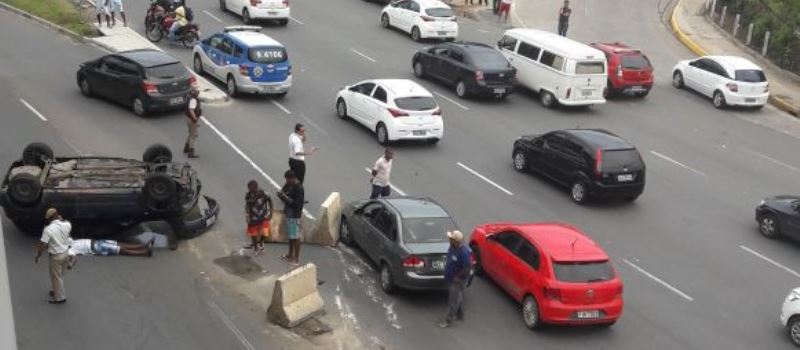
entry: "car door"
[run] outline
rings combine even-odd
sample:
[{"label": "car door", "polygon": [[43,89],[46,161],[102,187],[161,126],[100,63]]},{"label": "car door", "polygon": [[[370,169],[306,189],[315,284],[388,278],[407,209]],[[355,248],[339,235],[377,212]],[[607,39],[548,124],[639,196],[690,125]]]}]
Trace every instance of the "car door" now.
[{"label": "car door", "polygon": [[791,212],[787,215],[785,215],[787,224],[787,235],[795,239],[800,239],[800,201],[795,201],[791,206]]},{"label": "car door", "polygon": [[406,7],[407,8],[403,11],[403,15],[405,26],[404,30],[410,33],[420,15],[421,6],[418,2],[414,0],[410,0]]},{"label": "car door", "polygon": [[132,102],[132,97],[142,91],[143,69],[138,64],[123,58],[120,62],[120,67],[118,81],[115,88],[116,92],[116,97],[120,103],[129,104]]},{"label": "car door", "polygon": [[517,233],[512,231],[502,231],[487,238],[487,243],[482,252],[483,264],[485,271],[503,288],[510,292],[510,277],[507,268],[509,261],[513,258],[516,247],[522,240],[521,236]]},{"label": "car door", "polygon": [[368,252],[368,247],[375,245],[368,239],[372,236],[368,233],[372,228],[373,222],[379,211],[383,210],[383,205],[378,202],[369,202],[354,214],[350,223],[351,233],[353,241],[371,258],[371,256]]},{"label": "car door", "polygon": [[525,153],[529,168],[540,173],[546,165],[544,158],[546,155],[547,148],[545,139],[546,135],[544,135],[534,139],[529,143],[525,144],[523,150]]},{"label": "car door", "polygon": [[533,244],[523,237],[520,242],[516,247],[512,258],[510,258],[507,267],[509,278],[509,293],[517,300],[521,300],[528,291],[539,290],[542,285],[541,277],[539,274],[540,260],[540,256],[539,252]]},{"label": "car door", "polygon": [[222,57],[218,47],[220,47],[224,37],[220,34],[216,34],[208,39],[208,44],[203,46],[204,51],[206,57],[203,58],[204,67],[207,67],[206,71],[219,80],[220,78],[219,74],[220,70],[220,64]]},{"label": "car door", "polygon": [[714,79],[715,73],[710,72],[713,68],[709,59],[702,58],[691,63],[696,62],[694,66],[690,65],[690,78],[688,79],[690,87],[696,91],[707,96],[711,95],[709,88],[710,85]]},{"label": "car door", "polygon": [[406,25],[404,16],[406,12],[410,2],[410,0],[404,0],[396,3],[392,5],[386,10],[389,15],[390,25],[394,26],[394,27],[405,31]]},{"label": "car door", "polygon": [[389,216],[388,210],[385,205],[379,202],[379,207],[373,210],[372,213],[366,222],[365,230],[362,231],[363,237],[359,245],[366,254],[369,255],[373,262],[378,263],[384,251],[385,244],[384,239],[390,230],[388,218]]},{"label": "car door", "polygon": [[563,146],[554,159],[554,165],[557,169],[557,172],[560,180],[564,182],[571,182],[574,178],[575,174],[582,170],[586,169],[588,164],[584,156],[582,147],[574,140],[568,136],[564,135]]},{"label": "car door", "polygon": [[451,48],[449,52],[447,57],[442,60],[441,71],[442,77],[444,81],[450,84],[455,84],[460,78],[461,72],[465,57],[463,52],[456,48]]},{"label": "car door", "polygon": [[559,159],[563,156],[564,142],[564,136],[557,132],[553,132],[544,137],[543,151],[542,153],[540,165],[541,172],[547,176],[559,181],[563,181],[564,180],[560,165],[561,160]]},{"label": "car door", "polygon": [[448,59],[449,55],[449,48],[445,46],[437,46],[431,49],[432,53],[429,59],[429,63],[426,68],[428,68],[427,73],[428,74],[438,80],[444,80],[442,74],[442,69],[443,61]]},{"label": "car door", "polygon": [[369,98],[365,99],[365,110],[364,123],[372,130],[374,130],[377,124],[385,114],[384,112],[387,108],[387,101],[388,95],[386,90],[381,85],[377,85]]},{"label": "car door", "polygon": [[732,79],[722,65],[717,62],[713,60],[708,61],[709,67],[708,81],[706,83],[706,87],[707,95],[712,96],[716,88],[720,86],[724,85]]},{"label": "car door", "polygon": [[394,273],[398,273],[396,271],[401,264],[402,258],[406,256],[407,252],[398,243],[399,216],[389,207],[384,207],[384,210],[380,212],[380,230],[376,238],[376,263],[381,259],[385,259]]},{"label": "car door", "polygon": [[373,90],[374,90],[376,84],[371,82],[366,82],[350,87],[349,89],[351,93],[347,101],[348,113],[351,117],[363,125],[367,125],[366,121],[368,111],[366,106],[367,106]]},{"label": "car door", "polygon": [[223,37],[221,42],[217,45],[218,57],[218,76],[222,81],[226,81],[229,73],[236,75],[239,75],[239,70],[233,55],[234,47],[234,42],[229,37]]}]

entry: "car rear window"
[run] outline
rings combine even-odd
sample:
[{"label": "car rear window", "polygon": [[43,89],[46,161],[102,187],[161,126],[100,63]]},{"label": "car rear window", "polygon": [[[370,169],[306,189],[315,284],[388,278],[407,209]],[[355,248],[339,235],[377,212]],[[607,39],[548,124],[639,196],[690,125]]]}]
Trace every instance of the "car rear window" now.
[{"label": "car rear window", "polygon": [[576,62],[575,74],[603,74],[605,71],[605,66],[604,62]]},{"label": "car rear window", "polygon": [[604,171],[612,171],[627,168],[631,170],[640,169],[641,167],[641,159],[638,153],[635,149],[626,149],[622,150],[603,150],[602,165]]},{"label": "car rear window", "polygon": [[765,82],[766,78],[764,74],[761,70],[735,70],[735,81],[758,83],[759,82]]},{"label": "car rear window", "polygon": [[419,111],[435,109],[437,105],[435,101],[432,97],[422,96],[418,96],[416,97],[412,97],[396,98],[394,101],[398,108],[405,110],[412,111]]},{"label": "car rear window", "polygon": [[425,10],[426,14],[433,17],[450,17],[454,16],[454,15],[453,11],[449,8],[429,8]]},{"label": "car rear window", "polygon": [[638,55],[623,55],[621,61],[623,68],[630,69],[635,69],[639,70],[643,69],[647,69],[651,67],[649,60],[645,56],[636,54]]},{"label": "car rear window", "polygon": [[510,67],[510,65],[503,55],[498,52],[485,51],[483,52],[478,52],[470,53],[470,60],[474,63],[476,67],[483,69],[505,69]]},{"label": "car rear window", "polygon": [[403,228],[403,242],[408,243],[437,243],[447,241],[447,236],[443,233],[458,229],[452,219],[447,217],[438,217],[436,218],[416,218],[404,219],[402,223]]},{"label": "car rear window", "polygon": [[185,67],[177,62],[168,64],[150,67],[146,68],[146,72],[147,76],[151,78],[168,79],[186,76],[188,73]]},{"label": "car rear window", "polygon": [[288,57],[285,48],[281,47],[255,47],[249,49],[249,59],[254,62],[261,63],[277,63],[286,61]]},{"label": "car rear window", "polygon": [[611,265],[608,261],[602,261],[600,262],[554,262],[553,267],[556,279],[563,282],[579,283],[607,281],[614,278],[614,271]]}]

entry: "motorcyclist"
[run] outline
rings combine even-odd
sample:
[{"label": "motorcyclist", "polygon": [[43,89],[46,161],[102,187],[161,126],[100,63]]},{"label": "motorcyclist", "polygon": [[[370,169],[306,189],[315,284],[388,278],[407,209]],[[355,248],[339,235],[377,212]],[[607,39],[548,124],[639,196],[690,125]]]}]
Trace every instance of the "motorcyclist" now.
[{"label": "motorcyclist", "polygon": [[175,35],[179,29],[189,24],[189,21],[186,16],[186,10],[185,6],[182,2],[175,10],[173,14],[174,16],[174,20],[169,30],[168,39],[173,42],[176,41]]}]

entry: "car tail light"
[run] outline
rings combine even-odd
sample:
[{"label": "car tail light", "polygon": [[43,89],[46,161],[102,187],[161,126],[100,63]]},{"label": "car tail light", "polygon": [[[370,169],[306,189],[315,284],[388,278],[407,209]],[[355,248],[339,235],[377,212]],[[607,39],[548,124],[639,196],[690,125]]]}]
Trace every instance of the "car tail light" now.
[{"label": "car tail light", "polygon": [[624,286],[622,285],[620,285],[617,291],[617,295],[622,296],[624,290]]},{"label": "car tail light", "polygon": [[403,260],[402,265],[405,268],[418,268],[416,269],[423,268],[425,265],[424,260],[423,260],[419,257],[415,255],[411,255],[409,256]]},{"label": "car tail light", "polygon": [[421,16],[421,19],[426,22],[431,22],[435,21],[435,18],[428,16],[423,16],[425,15]]},{"label": "car tail light", "polygon": [[621,65],[618,65],[616,68],[616,74],[618,78],[622,79],[623,75],[623,71]]},{"label": "car tail light", "polygon": [[387,108],[391,115],[396,118],[397,117],[403,117],[408,116],[410,115],[406,112],[398,109],[392,108]]},{"label": "car tail light", "polygon": [[602,174],[602,157],[603,153],[601,148],[596,150],[595,169],[595,174],[597,178],[600,178]]},{"label": "car tail light", "polygon": [[250,0],[250,5],[256,7],[254,6],[259,6],[257,5],[261,4],[261,0]]},{"label": "car tail light", "polygon": [[189,85],[192,87],[196,88],[198,87],[198,83],[196,77],[193,75],[191,75],[189,79]]},{"label": "car tail light", "polygon": [[442,114],[442,110],[441,108],[437,106],[435,110],[432,113],[433,116],[441,116]]},{"label": "car tail light", "polygon": [[765,94],[767,92],[769,92],[769,84],[768,83],[764,86],[764,90]]},{"label": "car tail light", "polygon": [[738,85],[734,83],[727,83],[726,86],[730,91],[734,92],[738,92]]},{"label": "car tail light", "polygon": [[571,88],[568,88],[566,94],[565,98],[568,99],[570,98],[571,92]]},{"label": "car tail light", "polygon": [[246,65],[239,65],[239,71],[240,75],[244,76],[248,76],[249,75],[248,68]]},{"label": "car tail light", "polygon": [[143,83],[143,89],[147,95],[154,95],[158,94],[158,90],[157,85],[151,82],[145,81]]},{"label": "car tail light", "polygon": [[561,300],[561,294],[559,289],[554,287],[544,287],[544,296],[549,299],[556,300]]},{"label": "car tail light", "polygon": [[483,81],[484,79],[484,72],[479,70],[475,72],[475,80],[478,81]]}]

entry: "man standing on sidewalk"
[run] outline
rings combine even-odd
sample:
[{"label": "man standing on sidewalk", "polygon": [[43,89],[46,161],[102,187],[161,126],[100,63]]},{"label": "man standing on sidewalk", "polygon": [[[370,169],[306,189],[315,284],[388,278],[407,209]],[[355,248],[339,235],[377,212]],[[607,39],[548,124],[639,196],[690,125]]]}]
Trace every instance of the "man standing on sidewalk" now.
[{"label": "man standing on sidewalk", "polygon": [[393,154],[393,150],[386,148],[383,156],[378,159],[372,169],[371,173],[372,177],[371,181],[372,187],[370,199],[375,199],[381,197],[387,197],[391,194],[390,175],[392,167]]},{"label": "man standing on sidewalk", "polygon": [[46,210],[45,219],[49,224],[44,228],[40,241],[36,245],[36,252],[35,263],[38,263],[39,259],[45,250],[49,252],[49,273],[51,285],[49,303],[54,304],[60,304],[66,302],[63,277],[70,260],[68,252],[71,241],[71,223],[63,219],[55,208],[50,208]]},{"label": "man standing on sidewalk", "polygon": [[126,17],[124,11],[122,0],[109,0],[109,7],[110,15],[112,22],[112,26],[116,25],[115,15],[118,11],[123,21],[123,26],[127,26],[127,22]]},{"label": "man standing on sidewalk", "polygon": [[301,184],[304,183],[304,179],[306,170],[305,161],[305,156],[312,155],[317,151],[318,147],[313,147],[310,152],[305,152],[304,143],[306,140],[306,130],[304,125],[300,123],[295,124],[294,132],[289,137],[289,166],[290,168]]},{"label": "man standing on sidewalk", "polygon": [[188,134],[183,151],[187,154],[189,158],[196,158],[200,157],[195,153],[194,145],[198,135],[198,124],[202,114],[201,103],[199,99],[199,91],[196,87],[192,87],[191,90],[188,104],[185,112],[188,129]]},{"label": "man standing on sidewalk", "polygon": [[98,23],[98,27],[102,27],[102,17],[105,17],[108,28],[111,28],[111,20],[108,14],[108,7],[107,2],[111,0],[97,0],[95,6],[95,12]]},{"label": "man standing on sidewalk", "polygon": [[445,266],[445,279],[448,284],[448,308],[447,315],[444,321],[438,325],[442,328],[447,328],[457,319],[463,321],[464,317],[463,294],[471,269],[470,249],[463,242],[463,234],[457,230],[446,232],[450,242],[450,247],[447,254]]},{"label": "man standing on sidewalk", "polygon": [[569,1],[565,0],[563,7],[559,9],[558,33],[559,35],[563,36],[567,36],[567,31],[569,24],[569,18],[571,15],[572,10],[569,6]]},{"label": "man standing on sidewalk", "polygon": [[289,250],[288,254],[282,257],[293,266],[297,266],[299,262],[300,241],[299,240],[299,227],[305,201],[304,194],[304,190],[302,184],[292,170],[288,170],[285,174],[286,183],[276,195],[284,202],[284,223],[286,227],[287,236],[289,244]]}]

